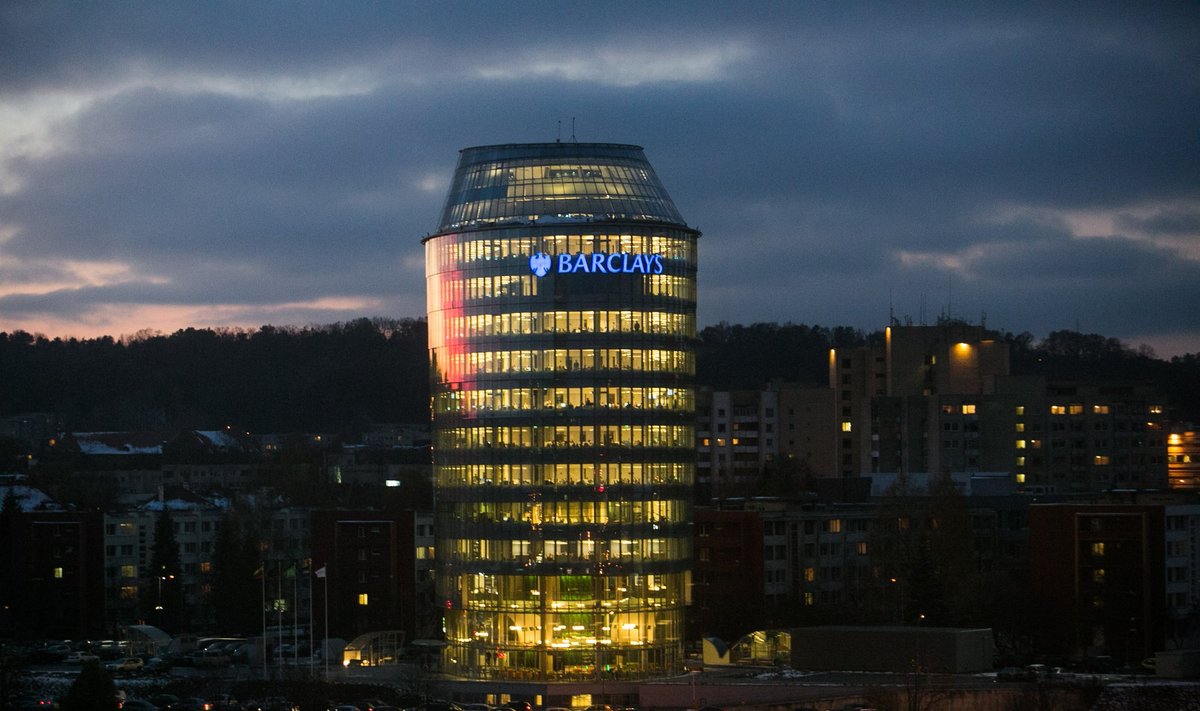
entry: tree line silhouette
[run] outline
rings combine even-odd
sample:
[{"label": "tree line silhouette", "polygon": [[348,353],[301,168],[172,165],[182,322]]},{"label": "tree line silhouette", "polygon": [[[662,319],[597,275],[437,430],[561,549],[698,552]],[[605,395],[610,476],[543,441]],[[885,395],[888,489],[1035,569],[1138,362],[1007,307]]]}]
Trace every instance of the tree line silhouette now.
[{"label": "tree line silhouette", "polygon": [[[37,412],[58,413],[69,430],[153,430],[232,427],[253,432],[362,432],[375,423],[414,423],[428,419],[429,395],[426,322],[422,319],[362,319],[328,325],[300,327],[264,326],[258,329],[183,329],[169,335],[145,332],[127,338],[53,339],[20,331],[0,333],[0,417]],[[773,379],[815,385],[826,383],[829,348],[852,348],[882,340],[882,332],[867,333],[852,328],[783,323],[719,324],[702,329],[697,338],[697,384],[719,390],[760,388]],[[1130,348],[1116,338],[1058,330],[1039,342],[1030,334],[993,333],[1010,344],[1013,372],[1074,380],[1104,379],[1153,382],[1164,395],[1176,420],[1200,420],[1200,352],[1163,360],[1145,348]]]}]

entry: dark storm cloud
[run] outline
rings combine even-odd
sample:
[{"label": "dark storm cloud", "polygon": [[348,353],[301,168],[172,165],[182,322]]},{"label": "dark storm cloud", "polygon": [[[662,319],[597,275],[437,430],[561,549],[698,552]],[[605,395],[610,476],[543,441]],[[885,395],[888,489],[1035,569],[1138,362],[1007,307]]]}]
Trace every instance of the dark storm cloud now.
[{"label": "dark storm cloud", "polygon": [[[0,196],[0,329],[22,314],[64,315],[105,306],[234,304],[267,317],[319,318],[343,311],[295,306],[328,298],[363,299],[413,316],[423,300],[420,237],[432,230],[460,147],[570,137],[573,116],[578,139],[642,144],[686,219],[703,230],[700,321],[788,320],[878,328],[890,306],[933,317],[943,309],[1035,334],[1080,322],[1115,336],[1200,331],[1200,317],[1182,307],[1198,278],[1200,227],[1200,12],[1192,5],[1042,5],[1017,11],[986,5],[631,3],[588,5],[529,3],[262,3],[7,3],[0,17],[0,118],[46,111],[38,136],[27,126],[0,140]],[[116,275],[60,285],[93,263],[129,267]]]}]

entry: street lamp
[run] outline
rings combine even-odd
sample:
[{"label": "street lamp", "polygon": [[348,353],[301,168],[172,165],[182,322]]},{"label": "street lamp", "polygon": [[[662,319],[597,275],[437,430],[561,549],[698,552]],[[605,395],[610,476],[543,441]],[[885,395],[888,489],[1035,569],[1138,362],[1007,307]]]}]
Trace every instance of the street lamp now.
[{"label": "street lamp", "polygon": [[896,585],[897,593],[897,609],[899,616],[899,625],[905,624],[905,604],[904,585],[902,580],[896,577],[892,577],[888,580],[891,584]]}]

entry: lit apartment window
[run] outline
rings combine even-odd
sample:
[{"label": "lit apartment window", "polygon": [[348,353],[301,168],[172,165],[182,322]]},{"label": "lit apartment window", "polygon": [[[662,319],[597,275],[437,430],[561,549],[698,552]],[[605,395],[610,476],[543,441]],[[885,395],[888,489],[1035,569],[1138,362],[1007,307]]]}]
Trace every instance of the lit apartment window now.
[{"label": "lit apartment window", "polygon": [[135,565],[122,565],[120,568],[120,573],[121,577],[129,578],[133,578],[137,576],[136,567]]},{"label": "lit apartment window", "polygon": [[827,521],[827,531],[831,533],[840,533],[842,530],[842,521],[839,519],[831,519]]},{"label": "lit apartment window", "polygon": [[1055,415],[1066,415],[1066,407],[1061,405],[1050,405],[1050,414]]},{"label": "lit apartment window", "polygon": [[1042,441],[1038,439],[1030,439],[1029,444],[1030,448],[1036,449],[1040,449],[1042,445]]},{"label": "lit apartment window", "polygon": [[367,593],[359,593],[358,596],[358,604],[361,606],[367,606],[369,603],[369,597]]},{"label": "lit apartment window", "polygon": [[942,406],[942,414],[953,414],[954,410],[953,405],[946,404]]},{"label": "lit apartment window", "polygon": [[868,546],[867,542],[863,541],[856,544],[856,550],[858,555],[863,556],[868,555]]},{"label": "lit apartment window", "polygon": [[1020,416],[1024,416],[1025,412],[1025,407],[1020,405],[1015,407],[1015,415]]},{"label": "lit apartment window", "polygon": [[1155,415],[1159,415],[1163,414],[1163,405],[1150,405],[1149,408],[1149,413]]},{"label": "lit apartment window", "polygon": [[1019,484],[1024,484],[1026,480],[1026,476],[1024,472],[1019,472],[1015,474],[1016,478],[1016,482]]},{"label": "lit apartment window", "polygon": [[811,592],[804,592],[804,606],[812,606],[814,603],[814,594]]},{"label": "lit apartment window", "polygon": [[1093,414],[1110,414],[1110,407],[1107,405],[1102,405],[1098,404],[1093,406]]},{"label": "lit apartment window", "polygon": [[841,422],[841,430],[844,432],[852,432],[852,423],[848,421]]},{"label": "lit apartment window", "polygon": [[1093,459],[1094,465],[1101,466],[1105,466],[1110,464],[1110,456],[1106,455],[1095,455]]},{"label": "lit apartment window", "polygon": [[811,583],[815,581],[815,568],[811,567],[806,567],[804,570],[804,580]]},{"label": "lit apartment window", "polygon": [[212,565],[211,561],[202,561],[199,565],[200,572],[206,574],[211,573],[212,569]]},{"label": "lit apartment window", "polygon": [[1091,544],[1091,552],[1092,556],[1097,557],[1103,557],[1105,554],[1105,542],[1095,542]]},{"label": "lit apartment window", "polygon": [[1020,440],[1016,440],[1015,445],[1016,449],[1025,449],[1027,445],[1027,441],[1022,439]]},{"label": "lit apartment window", "polygon": [[64,571],[62,567],[54,567],[53,570],[53,577],[57,579],[63,578]]},{"label": "lit apartment window", "polygon": [[971,403],[967,403],[962,405],[962,414],[967,415],[972,415],[976,414],[976,404]]},{"label": "lit apartment window", "polygon": [[1023,433],[1025,430],[1025,424],[1023,423],[1016,423],[1015,426],[1015,431],[1019,433]]},{"label": "lit apartment window", "polygon": [[1105,580],[1106,571],[1102,568],[1098,568],[1093,570],[1092,581],[1096,583],[1103,583]]},{"label": "lit apartment window", "polygon": [[1069,415],[1081,415],[1083,412],[1083,404],[1071,404],[1068,409]]}]

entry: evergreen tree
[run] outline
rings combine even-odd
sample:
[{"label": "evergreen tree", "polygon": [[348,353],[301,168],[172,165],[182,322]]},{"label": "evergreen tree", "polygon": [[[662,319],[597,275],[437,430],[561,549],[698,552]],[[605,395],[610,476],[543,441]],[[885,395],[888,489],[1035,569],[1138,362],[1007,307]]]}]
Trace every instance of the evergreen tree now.
[{"label": "evergreen tree", "polygon": [[176,633],[182,630],[185,619],[183,607],[183,594],[179,548],[176,538],[173,519],[168,508],[164,507],[155,523],[155,535],[149,569],[151,587],[143,597],[147,620],[169,632]]},{"label": "evergreen tree", "polygon": [[116,689],[111,677],[107,674],[98,662],[92,662],[84,665],[68,692],[61,701],[60,707],[61,711],[118,711],[119,707],[116,698]]},{"label": "evergreen tree", "polygon": [[213,553],[213,566],[214,570],[212,602],[217,624],[221,631],[233,633],[248,633],[260,626],[261,618],[259,585],[255,576],[258,563],[256,548],[244,533],[236,514],[231,513],[223,521],[218,531]]}]

